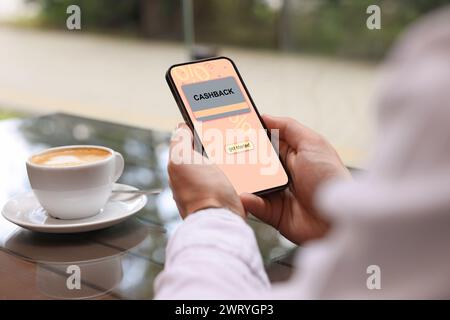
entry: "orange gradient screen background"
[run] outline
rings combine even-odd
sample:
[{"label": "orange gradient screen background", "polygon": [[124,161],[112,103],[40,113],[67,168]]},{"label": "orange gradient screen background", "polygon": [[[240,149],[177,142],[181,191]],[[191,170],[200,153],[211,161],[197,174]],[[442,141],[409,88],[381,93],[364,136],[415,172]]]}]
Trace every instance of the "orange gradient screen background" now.
[{"label": "orange gradient screen background", "polygon": [[[277,154],[266,134],[261,134],[264,129],[232,63],[227,59],[222,58],[214,60],[204,61],[171,68],[170,74],[189,116],[209,158],[215,161],[231,182],[238,194],[244,192],[253,193],[285,185],[288,180],[287,174],[281,164]],[[211,108],[206,111],[208,115],[215,113],[214,109],[225,111],[240,109],[244,113],[231,115],[209,120],[199,120],[199,111],[195,114],[189,103],[189,99],[182,88],[188,85],[197,83],[200,88],[204,83],[206,89],[208,82],[233,77],[245,101],[239,103],[222,106],[218,108]],[[206,132],[210,129],[221,131],[223,138],[223,144],[219,147],[223,148],[223,154],[229,157],[247,157],[247,159],[259,159],[256,161],[245,161],[241,163],[234,161],[225,161],[208,152],[211,143],[217,143],[217,141],[208,141]],[[236,152],[227,152],[232,145],[239,145],[248,147]],[[242,136],[242,132],[256,131],[257,135]],[[264,161],[260,161],[261,157],[259,150],[264,145]],[[276,168],[268,173],[267,172],[268,167]]]}]

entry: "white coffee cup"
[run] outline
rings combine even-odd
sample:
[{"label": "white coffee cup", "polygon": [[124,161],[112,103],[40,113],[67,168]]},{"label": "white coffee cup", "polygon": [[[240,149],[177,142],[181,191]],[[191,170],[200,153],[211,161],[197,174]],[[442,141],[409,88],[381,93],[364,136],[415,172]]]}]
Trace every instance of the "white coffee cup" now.
[{"label": "white coffee cup", "polygon": [[[118,180],[122,173],[124,168],[124,160],[121,154],[109,148],[99,146],[83,145],[76,145],[74,146],[66,146],[48,149],[32,156],[26,162],[27,171],[30,183],[35,195],[42,206],[52,216],[61,219],[80,219],[95,215],[101,212],[102,209],[111,195],[113,184]],[[83,163],[62,165],[41,164],[33,160],[37,157],[45,157],[50,154],[54,154],[60,152],[84,151],[88,150],[99,149],[105,152],[101,159]]]}]

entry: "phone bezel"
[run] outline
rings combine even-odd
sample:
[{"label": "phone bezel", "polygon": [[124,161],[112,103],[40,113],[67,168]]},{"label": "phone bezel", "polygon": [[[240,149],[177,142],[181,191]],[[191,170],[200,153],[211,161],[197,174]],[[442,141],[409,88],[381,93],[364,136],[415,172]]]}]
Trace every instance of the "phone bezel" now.
[{"label": "phone bezel", "polygon": [[[171,70],[176,67],[209,61],[216,60],[225,59],[229,61],[232,65],[254,109],[270,141],[271,137],[270,133],[265,124],[250,94],[244,81],[243,80],[239,71],[233,60],[227,57],[223,56],[217,56],[219,57],[214,57],[181,63],[170,66],[166,73],[165,77],[171,91],[174,97],[184,120],[194,134],[194,139],[196,140],[196,144],[202,147],[201,153],[206,155],[203,145],[194,127],[192,120],[189,115],[186,107],[183,102],[179,92],[172,78],[171,74]],[[288,180],[286,184],[263,190],[252,193],[259,196],[283,190],[288,186],[291,179],[280,155],[278,155],[281,164],[288,178]]]}]

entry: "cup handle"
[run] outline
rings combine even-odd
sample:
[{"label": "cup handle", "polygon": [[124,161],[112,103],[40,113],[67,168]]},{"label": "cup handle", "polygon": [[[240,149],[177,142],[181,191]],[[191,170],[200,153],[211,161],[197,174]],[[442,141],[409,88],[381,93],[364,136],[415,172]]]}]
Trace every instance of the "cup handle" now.
[{"label": "cup handle", "polygon": [[119,179],[123,172],[124,168],[124,160],[123,156],[119,153],[118,152],[114,152],[115,162],[115,168],[113,182],[115,182]]}]

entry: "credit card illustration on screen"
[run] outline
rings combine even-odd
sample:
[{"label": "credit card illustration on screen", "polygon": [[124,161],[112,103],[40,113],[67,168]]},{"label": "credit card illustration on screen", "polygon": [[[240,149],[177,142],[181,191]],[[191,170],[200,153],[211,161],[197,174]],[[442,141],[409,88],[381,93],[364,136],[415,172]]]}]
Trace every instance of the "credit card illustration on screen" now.
[{"label": "credit card illustration on screen", "polygon": [[189,84],[187,84],[182,86],[182,90],[189,103],[194,116],[199,121],[207,121],[241,114],[250,112],[250,108],[245,99],[234,77],[230,76],[228,77]]}]

